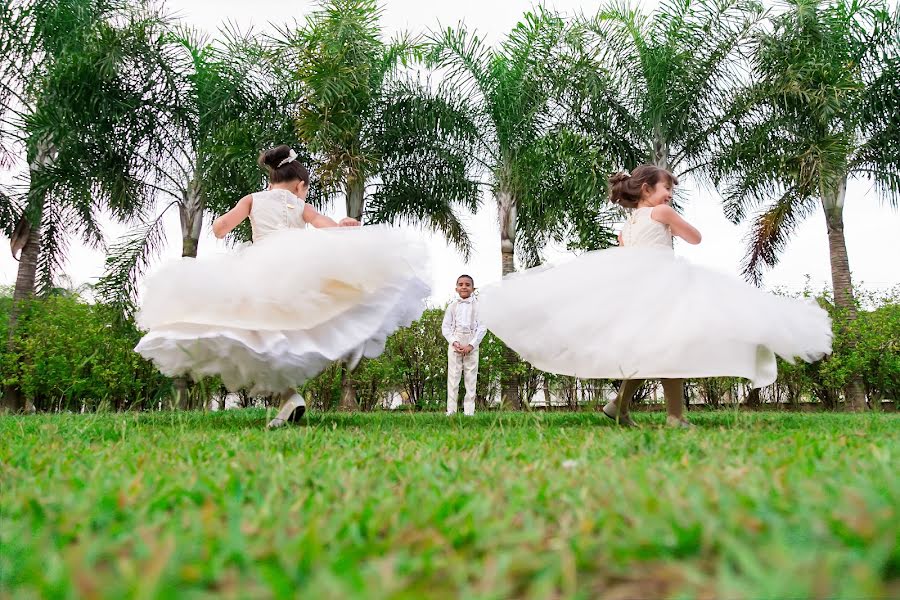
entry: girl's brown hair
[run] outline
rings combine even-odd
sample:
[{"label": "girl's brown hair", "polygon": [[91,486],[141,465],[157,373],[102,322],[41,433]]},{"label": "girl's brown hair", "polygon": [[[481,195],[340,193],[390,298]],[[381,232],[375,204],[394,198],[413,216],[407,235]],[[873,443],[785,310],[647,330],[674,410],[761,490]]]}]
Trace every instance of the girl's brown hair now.
[{"label": "girl's brown hair", "polygon": [[609,177],[610,191],[609,200],[626,208],[635,208],[641,199],[643,192],[643,187],[645,183],[651,190],[661,181],[668,181],[673,187],[678,185],[678,178],[668,171],[654,165],[646,164],[638,167],[630,174],[626,171],[621,171]]},{"label": "girl's brown hair", "polygon": [[278,183],[292,181],[303,181],[308,187],[310,176],[308,169],[297,159],[281,164],[290,157],[291,148],[286,145],[280,145],[276,147],[261,153],[258,161],[261,167],[265,168],[269,174],[269,179],[271,183]]}]

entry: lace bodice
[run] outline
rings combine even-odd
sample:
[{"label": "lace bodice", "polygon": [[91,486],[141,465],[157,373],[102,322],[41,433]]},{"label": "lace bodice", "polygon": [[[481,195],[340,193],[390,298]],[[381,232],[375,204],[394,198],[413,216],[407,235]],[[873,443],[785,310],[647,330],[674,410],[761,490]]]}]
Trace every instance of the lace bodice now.
[{"label": "lace bodice", "polygon": [[633,210],[622,230],[622,239],[625,247],[648,246],[672,248],[672,236],[669,226],[655,221],[651,218],[652,207],[641,207]]},{"label": "lace bodice", "polygon": [[252,205],[249,217],[251,222],[253,241],[258,242],[274,231],[292,228],[304,228],[306,224],[303,218],[304,201],[287,190],[275,189],[254,193]]}]

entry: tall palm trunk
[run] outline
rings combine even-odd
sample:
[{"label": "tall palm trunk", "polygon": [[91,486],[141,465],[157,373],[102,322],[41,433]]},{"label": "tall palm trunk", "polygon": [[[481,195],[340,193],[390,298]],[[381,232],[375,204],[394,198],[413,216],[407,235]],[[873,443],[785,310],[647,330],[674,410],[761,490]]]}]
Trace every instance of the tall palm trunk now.
[{"label": "tall palm trunk", "polygon": [[[8,323],[7,351],[15,352],[15,335],[19,317],[24,303],[33,296],[35,287],[37,266],[40,252],[41,240],[41,227],[45,198],[37,195],[32,182],[32,188],[29,193],[29,205],[35,212],[34,222],[30,221],[23,215],[11,240],[12,253],[21,250],[12,306]],[[52,144],[43,141],[38,146],[36,155],[30,166],[30,178],[34,183],[36,171],[51,164],[56,152]],[[3,409],[13,412],[20,412],[25,409],[25,398],[17,385],[5,387],[1,405]]]},{"label": "tall palm trunk", "polygon": [[[194,178],[182,193],[182,202],[178,204],[181,227],[182,239],[182,257],[196,258],[204,213],[204,203],[198,180]],[[173,385],[175,393],[175,408],[191,410],[196,407],[192,397],[192,387],[190,378],[186,376],[178,376],[173,379]]]},{"label": "tall palm trunk", "polygon": [[[25,236],[24,246],[21,250],[12,305],[8,323],[7,351],[11,353],[16,351],[15,337],[19,317],[26,301],[33,296],[41,239],[39,214],[37,223],[31,224],[23,217],[16,232]],[[4,388],[2,408],[11,412],[22,412],[25,408],[25,398],[18,385],[9,385]]]},{"label": "tall palm trunk", "polygon": [[179,205],[179,210],[183,245],[182,256],[196,258],[199,240],[202,228],[202,224],[205,206],[198,181],[194,179],[189,184],[187,189],[182,192],[182,201]]},{"label": "tall palm trunk", "polygon": [[[11,245],[22,245],[13,297],[13,305],[9,319],[8,332],[8,344],[12,343],[18,318],[21,311],[21,303],[33,296],[35,286],[37,265],[40,251],[41,237],[40,232],[43,206],[39,206],[36,223],[30,223],[24,215],[18,224]],[[20,240],[24,240],[23,244]]]},{"label": "tall palm trunk", "polygon": [[352,377],[352,372],[348,365],[345,363],[341,365],[341,395],[340,399],[339,410],[355,412],[359,410],[359,405],[357,397],[357,393],[355,383]]},{"label": "tall palm trunk", "polygon": [[[512,193],[501,188],[497,195],[501,242],[502,276],[505,277],[515,272],[514,258],[517,226],[517,213],[516,200]],[[504,358],[506,367],[501,378],[501,394],[503,405],[518,410],[522,408],[522,403],[518,393],[519,387],[519,378],[515,371],[520,361],[515,351],[504,344]]]},{"label": "tall palm trunk", "polygon": [[[847,182],[845,175],[836,189],[823,191],[822,201],[826,219],[835,304],[846,316],[848,325],[857,319],[857,314],[844,232],[843,215]],[[865,390],[862,378],[859,374],[853,374],[844,389],[847,406],[850,410],[857,411],[865,410],[866,406]],[[855,341],[851,339],[849,344],[854,345]]]},{"label": "tall palm trunk", "polygon": [[670,171],[670,151],[668,142],[664,139],[659,123],[654,128],[653,155],[653,164],[658,167]]},{"label": "tall palm trunk", "polygon": [[[345,188],[347,216],[362,222],[364,203],[364,181],[358,176],[351,176]],[[358,396],[351,369],[344,363],[341,370],[341,385],[340,410],[349,411],[359,411]]]},{"label": "tall palm trunk", "polygon": [[364,203],[364,190],[365,188],[364,181],[359,175],[354,175],[349,178],[345,191],[346,195],[346,208],[347,216],[362,222]]}]

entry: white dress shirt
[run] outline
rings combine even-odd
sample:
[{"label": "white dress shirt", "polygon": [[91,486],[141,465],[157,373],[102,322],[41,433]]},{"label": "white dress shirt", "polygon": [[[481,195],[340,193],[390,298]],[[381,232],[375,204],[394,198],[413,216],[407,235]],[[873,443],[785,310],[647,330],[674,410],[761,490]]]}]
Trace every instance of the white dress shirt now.
[{"label": "white dress shirt", "polygon": [[475,305],[478,301],[473,295],[466,299],[458,298],[450,303],[445,313],[442,328],[442,334],[450,344],[458,340],[455,335],[457,330],[470,330],[473,334],[470,344],[476,349],[486,334],[487,330],[483,323],[479,321]]}]

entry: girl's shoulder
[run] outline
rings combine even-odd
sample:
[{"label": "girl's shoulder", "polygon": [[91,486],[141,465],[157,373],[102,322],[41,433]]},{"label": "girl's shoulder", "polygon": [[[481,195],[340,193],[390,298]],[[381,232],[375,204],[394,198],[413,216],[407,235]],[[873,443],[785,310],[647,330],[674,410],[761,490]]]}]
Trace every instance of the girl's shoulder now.
[{"label": "girl's shoulder", "polygon": [[649,207],[648,217],[654,221],[664,224],[670,224],[671,218],[673,215],[677,214],[671,206],[667,204],[663,204],[653,207]]}]

